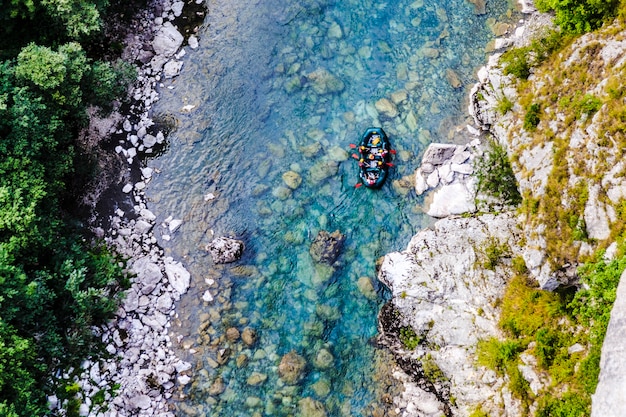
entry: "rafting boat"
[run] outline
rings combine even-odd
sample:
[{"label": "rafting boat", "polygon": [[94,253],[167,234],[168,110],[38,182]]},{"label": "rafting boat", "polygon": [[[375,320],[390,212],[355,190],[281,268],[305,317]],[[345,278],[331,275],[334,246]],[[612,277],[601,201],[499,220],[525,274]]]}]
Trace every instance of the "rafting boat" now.
[{"label": "rafting boat", "polygon": [[382,186],[388,174],[389,167],[392,166],[391,161],[391,154],[395,152],[391,148],[390,143],[386,134],[382,128],[376,128],[372,127],[367,129],[363,135],[357,149],[359,153],[358,157],[359,163],[359,176],[361,183],[357,187],[362,184],[369,188],[378,188]]}]

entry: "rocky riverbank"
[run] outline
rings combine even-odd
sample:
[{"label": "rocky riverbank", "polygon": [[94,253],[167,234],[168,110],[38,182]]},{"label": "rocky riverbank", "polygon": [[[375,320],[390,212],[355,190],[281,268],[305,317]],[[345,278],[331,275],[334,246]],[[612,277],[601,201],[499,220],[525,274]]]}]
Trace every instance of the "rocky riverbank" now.
[{"label": "rocky riverbank", "polygon": [[[85,202],[101,207],[93,218],[95,234],[116,250],[132,275],[132,284],[115,319],[103,328],[94,330],[104,343],[110,357],[97,361],[86,361],[79,372],[69,371],[64,377],[71,379],[78,373],[80,416],[173,416],[168,404],[176,385],[186,385],[190,380],[191,364],[176,357],[175,347],[182,339],[170,333],[170,320],[176,316],[175,303],[190,286],[190,275],[183,264],[165,255],[157,243],[154,231],[161,227],[160,235],[165,237],[176,233],[183,221],[170,216],[161,224],[155,224],[156,216],[147,206],[144,190],[151,179],[153,170],[142,165],[142,159],[154,154],[165,145],[165,127],[152,121],[150,110],[159,97],[158,90],[162,79],[176,77],[183,65],[182,59],[187,48],[196,48],[199,42],[193,31],[194,18],[199,25],[203,19],[204,7],[201,1],[193,2],[154,0],[134,17],[127,31],[122,59],[138,66],[138,78],[130,93],[131,105],[123,111],[118,111],[103,120],[93,111],[89,128],[84,132],[83,143],[99,150],[102,174],[85,197]],[[104,149],[110,137],[117,138],[113,154]],[[60,405],[57,397],[50,397],[52,409]],[[113,195],[114,205],[101,201]],[[98,226],[96,221],[102,221],[103,226]]]},{"label": "rocky riverbank", "polygon": [[[380,339],[394,354],[400,367],[394,376],[404,382],[405,392],[394,401],[401,416],[468,416],[479,409],[489,415],[522,416],[523,406],[508,388],[506,380],[491,369],[477,365],[477,341],[499,336],[499,308],[506,284],[513,274],[512,255],[523,252],[522,239],[523,233],[513,212],[466,215],[476,212],[476,179],[473,172],[476,160],[482,157],[487,140],[485,123],[477,123],[466,128],[466,145],[433,144],[424,153],[421,166],[415,172],[415,190],[418,195],[425,194],[425,211],[434,218],[441,218],[432,227],[415,235],[405,251],[385,255],[378,277],[392,292],[392,299],[383,309],[379,317]],[[525,16],[523,23],[511,36],[497,39],[493,46],[496,50],[486,67],[479,71],[480,82],[472,91],[472,97],[484,80],[484,74],[493,70],[503,49],[526,42],[533,28],[545,25],[546,17],[538,14],[530,2],[521,2],[521,9]],[[547,382],[529,366],[522,372],[535,390]],[[470,105],[470,112],[475,118],[480,109]],[[498,250],[497,261],[490,255]]]},{"label": "rocky riverbank", "polygon": [[[469,150],[446,145],[426,152],[422,166],[416,173],[416,190],[419,194],[432,185],[439,187],[429,198],[443,219],[414,237],[406,250],[385,256],[378,278],[392,290],[393,298],[380,314],[381,340],[393,350],[402,368],[396,375],[405,382],[405,394],[394,401],[402,415],[439,416],[497,415],[514,416],[532,414],[552,400],[562,402],[563,391],[550,372],[538,365],[540,353],[533,342],[526,345],[512,367],[524,400],[511,392],[508,371],[499,375],[478,364],[476,341],[492,337],[503,339],[497,327],[504,286],[517,268],[544,290],[580,284],[577,268],[601,249],[602,259],[610,261],[619,253],[617,241],[624,227],[619,215],[625,197],[624,166],[620,132],[615,129],[615,109],[624,105],[612,90],[619,83],[626,54],[623,24],[618,23],[586,35],[563,47],[552,64],[533,69],[522,90],[513,75],[504,75],[497,52],[478,73],[479,80],[470,93],[469,109],[475,123],[466,142],[476,144],[475,136],[490,137],[506,150],[527,206],[514,213],[480,214],[458,217],[444,215],[475,211],[465,193],[475,192],[470,176],[449,177],[454,155]],[[623,392],[622,379],[617,370],[623,368],[623,354],[616,335],[623,332],[623,284],[619,287],[603,349],[599,382],[592,403],[592,415],[624,415],[617,393]],[[527,2],[523,8],[532,14],[511,38],[496,41],[498,47],[526,44],[529,35],[550,24],[549,16],[536,14]],[[586,355],[590,355],[593,342],[577,343],[562,346],[563,360],[581,365]],[[577,112],[566,105],[572,91],[594,105]],[[526,123],[529,105],[534,104],[541,114],[534,127]],[[446,150],[450,159],[433,163],[432,158]],[[439,208],[445,200],[458,207],[447,212]],[[472,158],[480,158],[481,146],[474,146]],[[551,392],[556,383],[560,392]]]}]

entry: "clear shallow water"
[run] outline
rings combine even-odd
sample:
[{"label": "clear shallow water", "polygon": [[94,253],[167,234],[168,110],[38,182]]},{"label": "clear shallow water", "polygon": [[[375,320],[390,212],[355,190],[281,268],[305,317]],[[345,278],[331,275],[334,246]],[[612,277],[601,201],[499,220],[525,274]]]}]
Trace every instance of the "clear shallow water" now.
[{"label": "clear shallow water", "polygon": [[[160,240],[167,253],[183,262],[193,275],[192,287],[178,308],[183,351],[195,365],[193,382],[184,390],[185,399],[177,401],[178,415],[237,416],[264,415],[286,416],[304,412],[304,407],[322,408],[329,416],[366,415],[385,407],[381,394],[391,389],[385,370],[386,354],[371,343],[376,335],[376,316],[387,295],[375,280],[375,260],[387,252],[404,248],[413,234],[431,221],[419,212],[421,201],[411,191],[410,177],[429,141],[449,141],[453,127],[464,121],[466,89],[453,87],[457,79],[466,87],[472,84],[474,70],[485,60],[484,49],[492,35],[485,21],[506,11],[507,1],[489,1],[488,15],[477,16],[468,0],[400,2],[300,0],[296,1],[260,0],[249,2],[211,1],[199,49],[188,52],[181,76],[166,82],[157,112],[177,120],[167,153],[148,163],[160,171],[147,190],[152,211],[184,220],[183,226],[168,240]],[[369,126],[383,126],[398,153],[390,177],[382,190],[355,189],[357,167],[349,148]],[[315,264],[308,250],[320,230],[339,230],[346,238],[342,253],[334,266]],[[217,267],[203,247],[215,236],[232,236],[246,241],[245,257],[236,263]],[[307,360],[301,381],[290,385],[278,376],[280,358],[292,350]],[[254,328],[259,338],[254,346],[226,338],[227,328]],[[383,97],[395,103],[399,115],[393,118],[378,113],[374,104]],[[298,185],[291,189],[283,177],[288,172]],[[213,300],[202,300],[208,290]]]}]

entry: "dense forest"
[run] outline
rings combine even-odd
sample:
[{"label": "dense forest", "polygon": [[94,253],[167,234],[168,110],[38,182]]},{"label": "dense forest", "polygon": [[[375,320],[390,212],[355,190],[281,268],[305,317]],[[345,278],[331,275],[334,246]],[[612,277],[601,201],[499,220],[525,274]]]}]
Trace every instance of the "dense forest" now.
[{"label": "dense forest", "polygon": [[85,185],[95,174],[93,157],[84,154],[76,144],[78,134],[88,123],[87,108],[94,105],[102,112],[110,111],[113,100],[126,96],[127,87],[133,78],[133,67],[115,61],[115,53],[120,51],[120,44],[102,38],[103,22],[119,18],[122,7],[103,0],[0,1],[0,218],[0,416],[40,416],[49,413],[46,396],[55,394],[61,399],[72,394],[71,380],[64,381],[62,375],[69,369],[75,368],[87,357],[100,354],[91,327],[107,320],[116,309],[122,290],[128,283],[120,262],[106,247],[93,239],[87,232],[76,209],[78,198]]}]

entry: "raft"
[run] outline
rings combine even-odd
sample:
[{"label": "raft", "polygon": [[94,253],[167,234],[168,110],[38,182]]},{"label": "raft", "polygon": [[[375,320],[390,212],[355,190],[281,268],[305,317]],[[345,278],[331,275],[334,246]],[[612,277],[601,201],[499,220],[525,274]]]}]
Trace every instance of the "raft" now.
[{"label": "raft", "polygon": [[382,128],[371,127],[365,131],[358,146],[359,158],[359,177],[362,184],[369,188],[380,188],[384,183],[388,174],[389,167],[392,166],[391,161],[391,155],[393,151],[387,136]]}]

